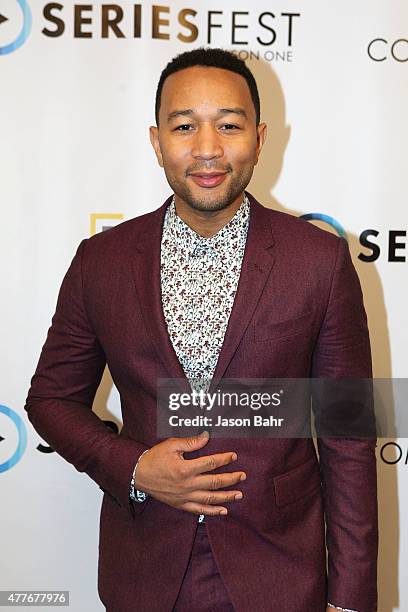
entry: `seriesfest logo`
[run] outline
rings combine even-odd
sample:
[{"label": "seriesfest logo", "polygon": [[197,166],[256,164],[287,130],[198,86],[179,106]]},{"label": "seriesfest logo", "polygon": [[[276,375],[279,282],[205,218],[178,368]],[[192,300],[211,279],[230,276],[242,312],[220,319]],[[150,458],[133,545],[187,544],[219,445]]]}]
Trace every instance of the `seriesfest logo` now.
[{"label": "seriesfest logo", "polygon": [[[386,257],[389,263],[407,262],[407,258],[404,252],[407,247],[405,239],[407,235],[407,230],[388,230],[387,244],[379,245],[376,241],[379,237],[382,238],[379,231],[375,229],[364,229],[359,236],[359,244],[369,252],[359,252],[358,257],[362,262],[371,263],[377,261],[382,255]],[[342,225],[335,219],[329,215],[318,213],[308,213],[299,218],[309,221],[320,221],[328,225],[341,237],[348,239],[346,232]]]},{"label": "seriesfest logo", "polygon": [[[231,49],[242,59],[263,59],[267,61],[292,61],[294,40],[298,21],[301,16],[298,12],[280,12],[264,11],[255,13],[248,11],[220,10],[205,10],[200,3],[195,3],[198,10],[191,8],[176,9],[170,5],[117,3],[111,4],[74,4],[67,5],[57,2],[49,2],[42,7],[42,21],[38,25],[38,29],[45,38],[60,38],[64,36],[76,39],[84,38],[115,39],[130,38],[134,39],[147,38],[162,40],[170,40],[199,45],[230,46],[240,46],[242,49]],[[20,47],[27,38],[32,26],[31,12],[26,0],[5,0],[6,6],[0,14],[0,54],[10,53]],[[17,37],[14,30],[21,21],[23,24]],[[250,50],[249,45],[257,46],[257,50]],[[2,42],[9,38],[7,44]]]},{"label": "seriesfest logo", "polygon": [[[21,458],[26,448],[27,442],[27,435],[24,423],[19,415],[9,407],[0,404],[0,418],[3,414],[7,419],[7,424],[3,424],[2,430],[5,436],[0,435],[0,473],[4,472],[12,468]],[[12,425],[12,431],[10,432],[8,425]],[[7,429],[8,435],[4,433]]]},{"label": "seriesfest logo", "polygon": [[[11,20],[7,15],[0,13],[0,55],[6,55],[16,50],[23,45],[30,33],[32,25],[32,20],[31,11],[26,0],[13,0],[18,4],[20,11],[20,16],[14,16]],[[2,40],[4,35],[7,37],[10,36],[11,40],[6,44],[2,44]],[[14,22],[18,23],[18,21],[22,22],[19,28],[17,26],[17,36],[14,31],[15,29]],[[7,30],[6,34],[3,33]]]},{"label": "seriesfest logo", "polygon": [[[15,466],[21,459],[27,447],[27,432],[25,424],[20,415],[9,407],[4,405],[0,405],[0,474],[9,470]],[[47,454],[55,452],[50,446],[40,443],[36,447],[37,451]],[[117,423],[113,421],[104,420],[105,425],[112,429],[116,433],[120,432]]]}]

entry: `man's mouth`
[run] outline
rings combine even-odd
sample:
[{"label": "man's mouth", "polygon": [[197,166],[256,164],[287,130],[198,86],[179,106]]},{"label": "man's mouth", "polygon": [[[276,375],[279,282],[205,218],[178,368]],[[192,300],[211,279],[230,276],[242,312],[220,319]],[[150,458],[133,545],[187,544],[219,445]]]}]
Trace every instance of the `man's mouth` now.
[{"label": "man's mouth", "polygon": [[206,173],[195,173],[190,174],[191,177],[196,184],[202,187],[214,187],[222,183],[225,178],[227,174],[226,172],[220,173],[219,172],[213,173]]}]

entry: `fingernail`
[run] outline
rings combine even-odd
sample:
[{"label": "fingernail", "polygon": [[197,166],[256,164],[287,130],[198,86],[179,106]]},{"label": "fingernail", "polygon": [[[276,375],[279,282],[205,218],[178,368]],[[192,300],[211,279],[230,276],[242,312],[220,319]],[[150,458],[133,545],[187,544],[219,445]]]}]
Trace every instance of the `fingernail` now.
[{"label": "fingernail", "polygon": [[241,499],[242,499],[243,495],[242,492],[240,492],[236,494],[235,497],[236,500]]},{"label": "fingernail", "polygon": [[246,474],[244,473],[242,474],[241,475],[240,480],[242,481],[246,479]]},{"label": "fingernail", "polygon": [[232,461],[236,461],[237,459],[237,455],[235,452],[232,456]]},{"label": "fingernail", "polygon": [[199,435],[203,436],[207,436],[207,437],[209,436],[209,432],[206,430],[200,433],[202,434]]},{"label": "fingernail", "polygon": [[221,510],[220,513],[221,515],[225,515],[227,514],[227,510],[225,509]]}]

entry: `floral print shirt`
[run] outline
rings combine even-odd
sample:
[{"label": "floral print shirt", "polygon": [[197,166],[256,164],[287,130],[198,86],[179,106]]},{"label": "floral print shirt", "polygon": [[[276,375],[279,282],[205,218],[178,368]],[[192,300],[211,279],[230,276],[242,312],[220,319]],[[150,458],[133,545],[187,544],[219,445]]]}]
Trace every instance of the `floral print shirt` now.
[{"label": "floral print shirt", "polygon": [[214,235],[209,238],[202,237],[189,227],[176,213],[174,199],[168,207],[162,235],[161,266],[162,303],[169,336],[175,351],[192,388],[196,389],[208,387],[215,370],[237,289],[248,229],[250,205],[247,196],[232,219]]}]

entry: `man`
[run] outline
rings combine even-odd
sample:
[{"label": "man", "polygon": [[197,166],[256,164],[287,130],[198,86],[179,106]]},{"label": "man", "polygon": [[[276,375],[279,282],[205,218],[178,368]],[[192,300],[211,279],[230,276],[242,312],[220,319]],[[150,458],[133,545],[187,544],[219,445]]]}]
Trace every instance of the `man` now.
[{"label": "man", "polygon": [[[109,612],[152,611],[323,612],[335,608],[369,612],[376,611],[377,524],[375,439],[318,439],[319,463],[311,438],[219,439],[206,435],[158,440],[156,430],[157,379],[178,378],[188,381],[234,378],[371,378],[370,344],[360,286],[345,241],[295,217],[262,207],[246,190],[266,137],[266,125],[260,122],[259,98],[254,77],[242,61],[222,49],[197,49],[174,58],[162,73],[156,95],[156,126],[150,128],[150,139],[173,193],[159,209],[81,242],[62,284],[55,312],[25,406],[33,426],[52,447],[79,470],[85,472],[105,491],[100,516],[99,595]],[[90,409],[106,362],[120,394],[124,427],[119,435],[107,428]]]}]

